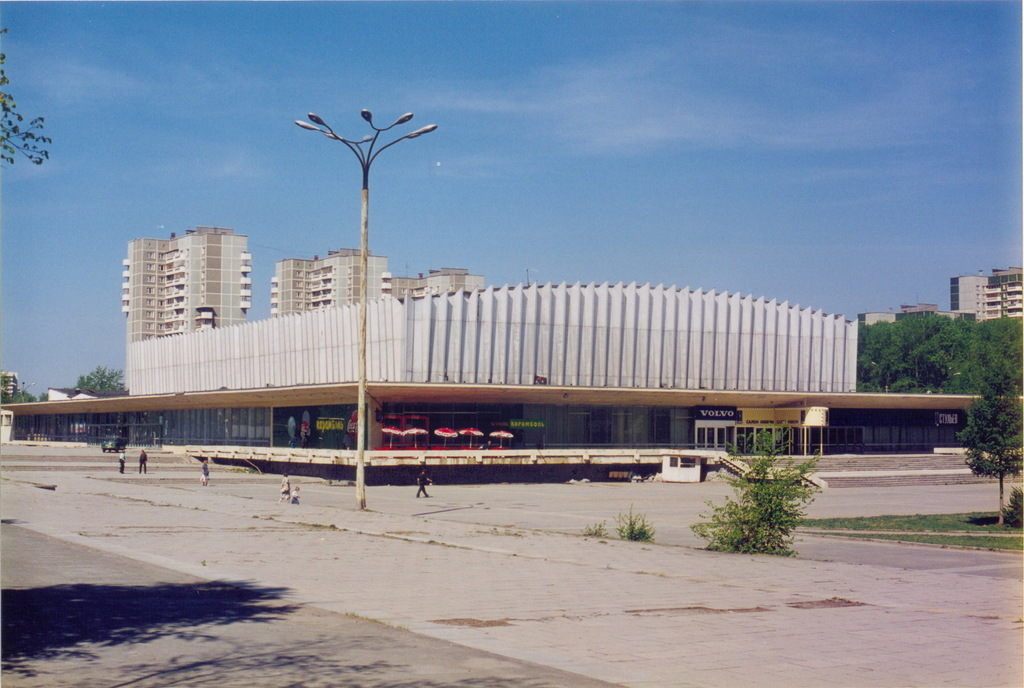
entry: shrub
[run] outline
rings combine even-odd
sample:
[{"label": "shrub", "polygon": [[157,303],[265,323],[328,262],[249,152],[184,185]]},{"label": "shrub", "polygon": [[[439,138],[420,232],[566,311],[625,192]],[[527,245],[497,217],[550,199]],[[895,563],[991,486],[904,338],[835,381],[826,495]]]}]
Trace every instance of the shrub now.
[{"label": "shrub", "polygon": [[744,456],[750,467],[745,474],[727,478],[734,488],[735,498],[728,498],[723,505],[717,506],[710,502],[706,503],[713,509],[707,521],[691,525],[692,532],[708,541],[708,549],[722,551],[745,553],[759,553],[788,556],[796,554],[792,547],[793,531],[802,519],[804,507],[813,499],[818,489],[806,480],[817,464],[817,456],[798,464],[791,460],[782,460],[782,453],[789,448],[784,441],[779,441],[771,430],[761,430],[745,448],[754,456]]},{"label": "shrub", "polygon": [[1020,487],[1014,487],[1011,491],[1008,502],[1003,510],[1004,521],[1006,526],[1017,528],[1021,528],[1024,520],[1024,494]]},{"label": "shrub", "polygon": [[601,522],[590,525],[584,527],[582,532],[584,536],[599,537],[607,537],[608,534],[605,521],[601,521]]},{"label": "shrub", "polygon": [[625,540],[647,542],[653,542],[655,530],[652,524],[648,522],[645,516],[641,514],[634,514],[631,506],[628,513],[621,513],[616,516],[617,527],[616,531],[620,538]]}]

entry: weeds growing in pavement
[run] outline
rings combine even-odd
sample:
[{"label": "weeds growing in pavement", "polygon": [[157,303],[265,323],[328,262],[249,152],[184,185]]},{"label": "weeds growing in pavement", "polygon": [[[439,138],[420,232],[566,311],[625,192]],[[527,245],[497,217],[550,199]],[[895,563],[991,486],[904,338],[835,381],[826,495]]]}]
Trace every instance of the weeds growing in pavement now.
[{"label": "weeds growing in pavement", "polygon": [[617,526],[616,531],[620,538],[625,540],[645,542],[653,542],[654,538],[655,530],[653,526],[646,518],[643,514],[634,514],[632,505],[628,513],[621,513],[616,516],[616,520]]}]

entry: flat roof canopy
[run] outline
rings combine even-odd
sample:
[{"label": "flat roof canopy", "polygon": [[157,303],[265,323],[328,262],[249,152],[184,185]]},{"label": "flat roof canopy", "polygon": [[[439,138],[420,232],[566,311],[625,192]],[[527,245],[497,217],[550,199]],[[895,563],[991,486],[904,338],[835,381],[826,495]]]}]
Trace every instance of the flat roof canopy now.
[{"label": "flat roof canopy", "polygon": [[[376,402],[518,403],[528,404],[689,407],[703,405],[749,408],[803,408],[807,407],[938,410],[967,409],[975,397],[966,395],[855,393],[769,392],[705,390],[606,388],[536,385],[478,385],[414,383],[369,383],[368,388],[369,397]],[[213,408],[279,407],[357,403],[357,384],[350,383],[241,390],[223,390],[165,395],[129,396],[98,399],[69,400],[8,405],[6,409],[17,415],[148,411]]]}]

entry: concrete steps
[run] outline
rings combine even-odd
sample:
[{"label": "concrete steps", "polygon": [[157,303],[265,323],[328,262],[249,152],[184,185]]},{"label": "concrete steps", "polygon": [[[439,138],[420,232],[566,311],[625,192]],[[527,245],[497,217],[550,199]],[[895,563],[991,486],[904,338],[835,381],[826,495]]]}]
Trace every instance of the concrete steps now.
[{"label": "concrete steps", "polygon": [[974,476],[965,464],[963,455],[957,454],[882,455],[845,455],[823,456],[819,461],[816,476],[826,482],[830,488],[859,487],[892,487],[912,485],[945,485],[990,482],[991,479]]},{"label": "concrete steps", "polygon": [[870,471],[858,476],[821,476],[830,488],[869,487],[897,487],[913,485],[944,485],[969,484],[993,482],[993,479],[975,476],[969,472],[962,474],[936,474],[923,472],[919,475],[906,474],[898,475],[886,475],[882,474],[872,475]]}]

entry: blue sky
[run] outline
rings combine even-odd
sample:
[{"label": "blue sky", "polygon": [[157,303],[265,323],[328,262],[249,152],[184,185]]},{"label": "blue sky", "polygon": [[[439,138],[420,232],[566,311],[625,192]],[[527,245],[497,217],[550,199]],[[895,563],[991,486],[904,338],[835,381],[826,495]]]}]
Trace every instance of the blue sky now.
[{"label": "blue sky", "polygon": [[399,275],[463,266],[496,285],[526,281],[660,283],[765,296],[848,316],[922,301],[949,308],[948,277],[1021,263],[1021,15],[1019,2],[874,3],[519,2],[325,3],[299,2],[3,3],[0,7],[9,89],[26,117],[45,116],[52,158],[39,168],[22,160],[2,172],[2,365],[36,387],[67,386],[97,365],[124,368],[125,331],[120,307],[121,267],[128,241],[206,225],[230,227],[247,236],[254,259],[252,320],[267,317],[274,262],[358,245],[360,175],[355,159],[342,145],[296,127],[293,121],[315,111],[343,135],[359,138],[368,131],[358,112],[370,108],[381,121],[416,112],[406,130],[436,122],[438,131],[387,150],[375,163],[371,179],[370,246]]}]

